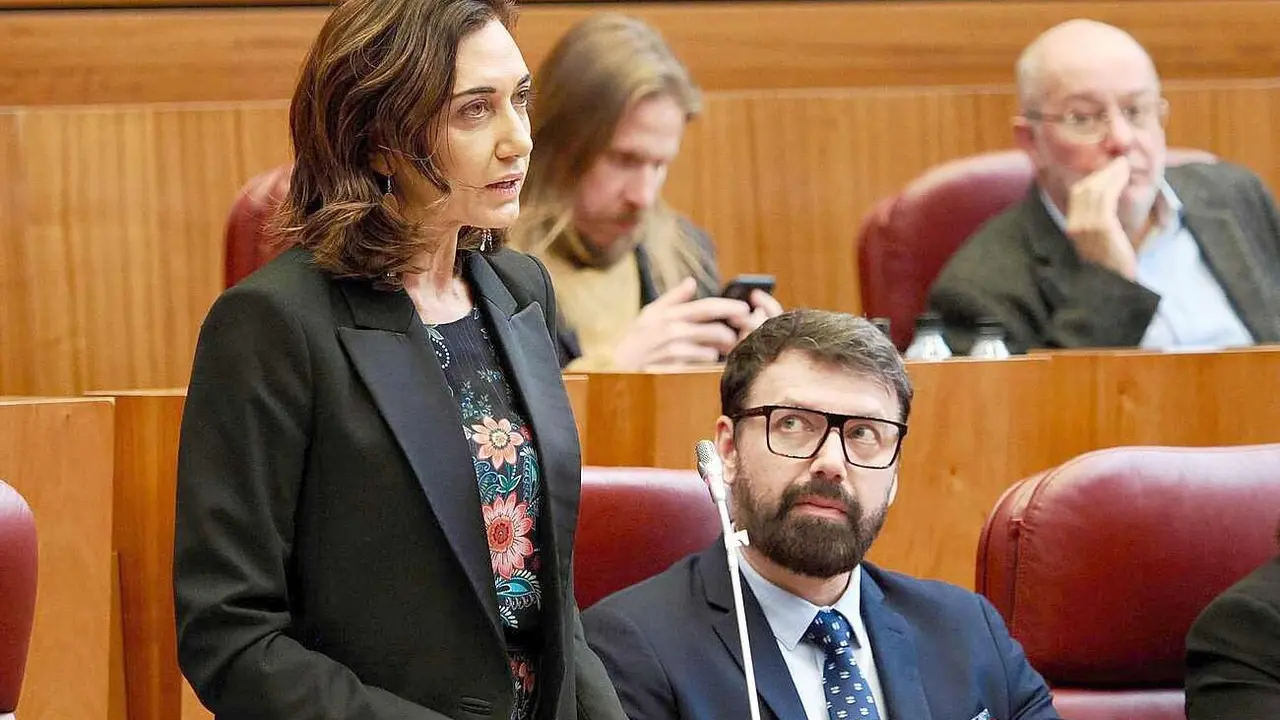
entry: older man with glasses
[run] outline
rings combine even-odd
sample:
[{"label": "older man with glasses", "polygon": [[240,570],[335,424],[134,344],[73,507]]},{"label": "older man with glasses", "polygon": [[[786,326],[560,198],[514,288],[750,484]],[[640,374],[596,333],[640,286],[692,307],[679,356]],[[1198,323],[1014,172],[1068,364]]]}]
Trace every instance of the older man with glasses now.
[{"label": "older man with glasses", "polygon": [[1166,168],[1165,122],[1169,111],[1153,61],[1130,35],[1114,27],[1089,20],[1073,20],[1048,30],[1025,49],[1015,66],[1020,114],[1014,119],[1014,139],[1035,164],[1036,182],[1024,201],[983,226],[947,264],[930,293],[930,306],[945,318],[950,343],[964,352],[971,344],[980,318],[1000,321],[1012,350],[1066,347],[1218,348],[1280,341],[1280,219],[1272,197],[1256,175],[1230,163],[1194,163]]},{"label": "older man with glasses", "polygon": [[[761,717],[766,720],[916,720],[927,718],[1043,720],[1056,717],[1049,690],[990,603],[968,590],[896,574],[863,561],[897,493],[899,463],[913,392],[902,361],[889,339],[864,318],[817,310],[796,310],[766,321],[730,352],[721,381],[722,414],[714,430],[736,532],[746,531],[748,545],[737,549]],[[604,662],[630,720],[745,720],[750,717],[728,557],[719,542],[653,578],[601,601],[583,613],[587,641]]]}]

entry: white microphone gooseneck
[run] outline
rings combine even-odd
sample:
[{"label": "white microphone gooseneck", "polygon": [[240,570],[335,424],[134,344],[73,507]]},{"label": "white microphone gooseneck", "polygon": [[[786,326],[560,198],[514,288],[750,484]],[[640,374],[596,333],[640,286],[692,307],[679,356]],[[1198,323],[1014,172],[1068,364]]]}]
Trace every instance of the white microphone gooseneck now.
[{"label": "white microphone gooseneck", "polygon": [[707,484],[720,516],[741,646],[751,720],[760,720],[760,714],[753,659],[751,652],[739,568],[739,559],[737,548],[749,542],[745,531],[735,532],[729,515],[721,460],[713,443],[708,440],[701,440],[695,446],[698,473]]}]

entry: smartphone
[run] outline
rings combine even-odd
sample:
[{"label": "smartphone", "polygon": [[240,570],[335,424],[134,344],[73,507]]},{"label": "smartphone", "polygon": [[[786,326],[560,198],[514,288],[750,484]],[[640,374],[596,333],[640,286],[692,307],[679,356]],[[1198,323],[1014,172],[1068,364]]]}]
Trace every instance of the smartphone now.
[{"label": "smartphone", "polygon": [[750,303],[750,296],[753,290],[759,289],[772,295],[776,282],[775,276],[767,274],[743,274],[736,277],[726,284],[721,295],[726,298],[739,300]]}]

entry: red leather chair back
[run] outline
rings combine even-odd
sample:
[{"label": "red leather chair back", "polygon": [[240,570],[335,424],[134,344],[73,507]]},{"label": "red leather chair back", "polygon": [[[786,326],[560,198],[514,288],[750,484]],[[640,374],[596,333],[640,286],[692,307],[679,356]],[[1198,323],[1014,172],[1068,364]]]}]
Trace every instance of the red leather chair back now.
[{"label": "red leather chair back", "polygon": [[925,310],[929,288],[949,258],[978,227],[1025,196],[1032,180],[1034,170],[1026,154],[1017,150],[990,153],[959,159],[934,167],[906,186],[900,194],[881,200],[862,224],[858,239],[858,266],[863,312],[870,317],[888,317],[891,322],[891,336],[900,349],[905,349],[913,335],[915,318]]},{"label": "red leather chair back", "polygon": [[579,607],[584,609],[606,596],[662,572],[679,559],[708,547],[720,534],[720,523],[717,510],[704,483],[695,472],[649,468],[615,468],[587,467],[583,470],[582,492],[575,546],[574,574],[575,592]]},{"label": "red leather chair back", "polygon": [[[928,291],[945,264],[966,240],[987,221],[1023,199],[1029,190],[1034,175],[1030,159],[1020,150],[1011,150],[981,154],[955,160],[933,167],[906,186],[898,195],[881,200],[862,224],[858,237],[858,267],[863,312],[869,317],[889,317],[892,336],[899,349],[905,349],[913,336],[916,317],[926,309]],[[1170,166],[1194,161],[1213,162],[1213,154],[1198,150],[1170,149],[1168,159]]]},{"label": "red leather chair back", "polygon": [[0,480],[0,715],[15,712],[22,686],[34,616],[37,585],[37,540],[35,522],[31,511],[23,497],[14,489]]},{"label": "red leather chair back", "polygon": [[1194,619],[1213,598],[1275,554],[1274,530],[1280,514],[1280,448],[1279,444],[1228,448],[1117,448],[1089,453],[1011,487],[998,502],[984,528],[978,552],[977,587],[1001,613],[1033,665],[1055,689],[1058,712],[1075,720],[1182,720],[1185,637]]},{"label": "red leather chair back", "polygon": [[225,234],[225,252],[224,281],[225,287],[231,287],[279,254],[284,248],[272,242],[265,233],[266,225],[275,209],[285,196],[289,186],[292,165],[282,165],[254,177],[245,184],[233,204],[228,219]]}]

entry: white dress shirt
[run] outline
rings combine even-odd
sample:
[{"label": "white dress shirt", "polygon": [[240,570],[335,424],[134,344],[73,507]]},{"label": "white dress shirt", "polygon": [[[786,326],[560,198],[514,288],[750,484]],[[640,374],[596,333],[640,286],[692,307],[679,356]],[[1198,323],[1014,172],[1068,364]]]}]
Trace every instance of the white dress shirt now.
[{"label": "white dress shirt", "polygon": [[833,609],[838,611],[850,622],[857,645],[854,654],[855,660],[873,695],[881,720],[889,719],[869,637],[860,610],[860,565],[852,571],[848,587],[839,599],[832,606],[820,607],[773,584],[758,573],[739,550],[741,573],[760,605],[775,637],[778,647],[787,666],[808,720],[829,720],[826,695],[823,686],[823,667],[826,659],[823,650],[814,644],[801,641],[820,609]]},{"label": "white dress shirt", "polygon": [[[1200,247],[1182,218],[1182,203],[1166,180],[1161,185],[1157,203],[1159,223],[1153,227],[1137,250],[1136,282],[1159,295],[1160,299],[1156,312],[1139,345],[1145,349],[1211,349],[1254,345],[1254,339],[1237,315],[1224,290],[1204,260]],[[1066,234],[1066,218],[1041,188],[1041,198],[1050,216]]]}]

